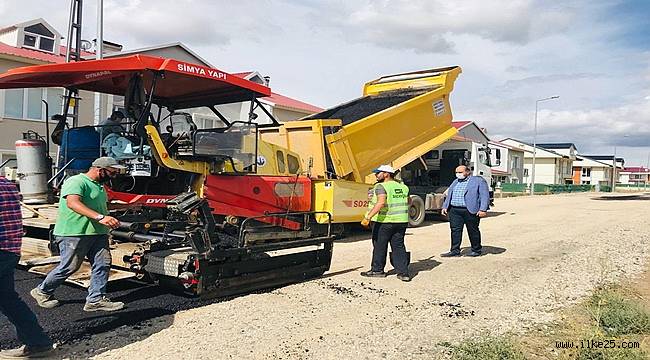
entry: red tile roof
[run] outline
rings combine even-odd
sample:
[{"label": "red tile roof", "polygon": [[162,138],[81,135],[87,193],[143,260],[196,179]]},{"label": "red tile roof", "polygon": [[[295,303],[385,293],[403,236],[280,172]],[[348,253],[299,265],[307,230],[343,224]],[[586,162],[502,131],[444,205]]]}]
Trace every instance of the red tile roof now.
[{"label": "red tile roof", "polygon": [[[67,48],[64,46],[60,46],[60,55],[56,55],[51,53],[25,48],[21,48],[13,46],[0,42],[0,54],[5,54],[24,58],[29,59],[51,63],[65,63],[65,56],[67,52]],[[82,56],[94,55],[94,53],[87,52],[83,51]]]},{"label": "red tile roof", "polygon": [[308,111],[312,113],[317,113],[323,111],[324,109],[314,106],[304,102],[275,93],[271,93],[273,94],[269,97],[264,98],[265,101],[271,102],[278,106],[291,109],[295,109],[304,111]]},{"label": "red tile roof", "polygon": [[[301,101],[282,95],[276,93],[272,93],[272,95],[268,97],[263,98],[264,101],[273,103],[275,105],[280,107],[302,111],[307,111],[311,113],[317,113],[323,111],[323,109]],[[243,72],[233,73],[233,75],[240,77],[245,78],[253,72]]]},{"label": "red tile roof", "polygon": [[492,174],[497,175],[507,175],[508,173],[506,172],[494,169],[491,170]]},{"label": "red tile roof", "polygon": [[641,173],[645,173],[650,172],[650,169],[640,166],[638,167],[624,167],[623,172]]},{"label": "red tile roof", "polygon": [[457,129],[459,129],[464,127],[473,122],[471,121],[452,121],[452,125]]},{"label": "red tile roof", "polygon": [[251,71],[247,72],[242,72],[234,73],[231,75],[233,75],[244,78],[252,73]]},{"label": "red tile roof", "polygon": [[61,63],[65,62],[65,55],[57,55],[40,51],[29,49],[24,48],[20,48],[13,46],[0,42],[0,54],[5,54],[35,60],[51,63]]}]

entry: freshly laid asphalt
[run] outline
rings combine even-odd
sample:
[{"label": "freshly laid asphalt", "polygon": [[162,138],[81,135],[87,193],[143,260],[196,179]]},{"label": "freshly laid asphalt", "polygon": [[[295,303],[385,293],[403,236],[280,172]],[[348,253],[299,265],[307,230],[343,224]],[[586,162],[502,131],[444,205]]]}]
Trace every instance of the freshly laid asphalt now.
[{"label": "freshly laid asphalt", "polygon": [[[109,283],[108,295],[112,300],[125,302],[127,306],[123,310],[111,313],[101,312],[86,312],[82,310],[85,302],[86,290],[72,285],[63,285],[56,291],[55,296],[63,304],[53,309],[44,309],[37,306],[34,299],[29,296],[29,291],[38,285],[44,277],[22,270],[16,270],[15,283],[17,292],[36,314],[41,325],[52,339],[58,343],[66,343],[117,328],[124,325],[128,326],[135,325],[149,319],[171,314],[183,310],[225,300],[221,299],[204,300],[170,293],[155,285],[141,283],[130,280],[123,280]],[[0,349],[14,348],[20,345],[16,337],[15,329],[5,316],[0,315]]]}]

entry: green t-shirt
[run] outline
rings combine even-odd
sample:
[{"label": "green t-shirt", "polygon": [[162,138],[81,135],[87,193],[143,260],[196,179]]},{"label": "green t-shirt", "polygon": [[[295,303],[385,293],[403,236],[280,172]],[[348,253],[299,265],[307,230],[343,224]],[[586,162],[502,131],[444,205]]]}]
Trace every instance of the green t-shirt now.
[{"label": "green t-shirt", "polygon": [[75,212],[68,208],[66,196],[70,195],[79,195],[83,204],[89,208],[101,214],[108,215],[107,202],[107,196],[102,185],[98,182],[91,180],[86,174],[78,174],[67,179],[64,183],[61,191],[57,219],[54,230],[54,235],[61,236],[95,235],[108,234],[109,228],[96,221]]}]

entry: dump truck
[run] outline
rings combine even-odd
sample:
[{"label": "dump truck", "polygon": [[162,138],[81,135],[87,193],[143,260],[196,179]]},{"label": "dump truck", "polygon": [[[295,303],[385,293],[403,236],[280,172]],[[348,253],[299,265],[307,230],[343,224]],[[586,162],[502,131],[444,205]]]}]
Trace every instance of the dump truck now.
[{"label": "dump truck", "polygon": [[400,174],[401,180],[410,188],[411,203],[409,209],[409,226],[420,226],[424,221],[427,213],[440,213],[447,194],[447,190],[455,178],[454,169],[460,165],[464,165],[470,168],[473,175],[483,177],[490,186],[490,199],[493,200],[493,191],[494,187],[491,167],[500,165],[500,151],[496,150],[493,154],[487,143],[482,144],[457,135],[445,143],[424,154],[414,161],[402,167]]},{"label": "dump truck", "polygon": [[[299,120],[285,123],[281,126],[260,129],[261,139],[301,154],[302,166],[309,171],[313,188],[313,210],[331,214],[331,222],[339,224],[361,221],[368,206],[368,193],[375,181],[372,170],[382,164],[391,164],[399,169],[453,137],[458,131],[451,125],[452,115],[449,98],[461,69],[457,66],[383,76],[364,84],[363,96]],[[318,221],[327,221],[326,217],[318,216]]]},{"label": "dump truck", "polygon": [[[282,284],[319,275],[329,268],[332,251],[333,225],[360,220],[367,206],[367,192],[372,187],[369,175],[376,166],[397,160],[408,162],[454,135],[456,131],[451,125],[450,93],[461,68],[453,67],[383,77],[365,84],[363,97],[295,122],[280,124],[269,114],[272,124],[255,124],[255,109],[265,110],[256,98],[270,94],[269,89],[218,70],[172,60],[136,55],[129,57],[14,69],[0,76],[0,88],[53,86],[87,90],[125,96],[125,107],[132,124],[128,135],[137,151],[134,158],[121,160],[131,167],[132,176],[115,181],[108,190],[112,210],[122,222],[122,228],[112,231],[115,272],[124,277],[131,275],[181,287],[191,294],[226,294]],[[44,273],[54,266],[57,257],[43,255],[50,248],[56,254],[56,245],[51,238],[48,248],[43,241],[26,241],[26,251],[38,256],[26,256],[25,264],[37,265],[30,270]],[[208,107],[227,126],[213,129],[198,129],[183,109]],[[251,101],[251,112],[245,121],[227,120],[214,106],[245,100]],[[26,220],[28,228],[48,229],[52,224],[52,216],[41,216],[46,210],[32,208],[34,216],[46,222]],[[87,152],[72,151],[64,146],[60,163],[66,166],[82,160]],[[89,128],[72,128],[64,132],[64,142],[94,136]],[[391,143],[376,141],[391,131]]]}]

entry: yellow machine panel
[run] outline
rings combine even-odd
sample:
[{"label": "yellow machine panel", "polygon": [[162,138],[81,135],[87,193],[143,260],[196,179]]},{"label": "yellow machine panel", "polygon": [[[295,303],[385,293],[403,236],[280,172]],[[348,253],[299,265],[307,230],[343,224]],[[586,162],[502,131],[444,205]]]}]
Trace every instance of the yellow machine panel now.
[{"label": "yellow machine panel", "polygon": [[[362,220],[367,209],[369,200],[368,193],[373,187],[373,185],[343,180],[314,180],[313,183],[314,190],[313,195],[313,205],[314,211],[325,211],[331,214],[333,223],[357,222]],[[327,222],[327,217],[323,215],[317,217],[317,221],[321,223]]]},{"label": "yellow machine panel", "polygon": [[288,122],[277,128],[266,128],[258,130],[263,141],[285,148],[290,149],[294,152],[300,154],[303,169],[308,170],[311,164],[310,175],[315,178],[327,178],[326,171],[325,138],[324,129],[328,127],[340,127],[342,124],[340,120],[307,120]]}]

